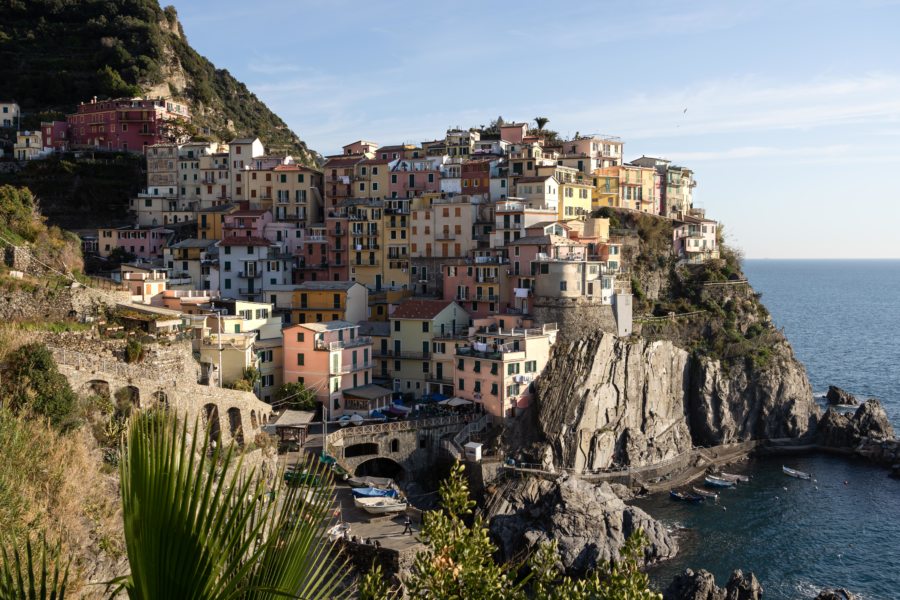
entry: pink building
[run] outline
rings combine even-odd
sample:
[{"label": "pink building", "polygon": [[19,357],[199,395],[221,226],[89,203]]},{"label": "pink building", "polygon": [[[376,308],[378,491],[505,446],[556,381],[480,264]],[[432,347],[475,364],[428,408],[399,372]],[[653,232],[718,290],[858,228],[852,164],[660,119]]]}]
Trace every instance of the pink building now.
[{"label": "pink building", "polygon": [[173,231],[162,227],[147,227],[134,226],[130,227],[98,229],[98,252],[101,257],[106,258],[118,247],[140,259],[149,261],[149,260],[162,257],[162,248]]},{"label": "pink building", "polygon": [[327,233],[327,228],[325,224],[319,223],[311,226],[302,231],[302,235],[296,253],[299,259],[299,265],[294,271],[293,283],[301,283],[307,281],[323,281],[331,279],[329,272],[328,256],[329,252],[329,239]]},{"label": "pink building", "polygon": [[549,359],[551,348],[556,341],[557,327],[551,323],[535,328],[530,320],[510,315],[500,315],[474,321],[474,333],[469,344],[456,347],[454,371],[456,388],[455,395],[482,405],[483,411],[498,418],[513,417],[529,405],[534,396],[534,381],[541,374]]},{"label": "pink building", "polygon": [[66,121],[54,121],[50,122],[41,122],[42,144],[44,148],[51,148],[62,151],[67,149],[69,145],[68,124]]},{"label": "pink building", "polygon": [[271,213],[267,210],[258,209],[256,210],[239,210],[224,216],[223,237],[245,237],[266,238],[265,234],[266,226],[272,222],[273,218]]},{"label": "pink building", "polygon": [[290,326],[283,330],[283,382],[301,382],[306,387],[315,391],[317,401],[323,405],[325,419],[331,421],[346,414],[358,414],[365,417],[375,410],[389,408],[392,391],[372,383],[374,361],[371,337],[359,335],[359,326],[345,321],[330,321],[319,323],[307,323]]},{"label": "pink building", "polygon": [[389,189],[390,198],[412,198],[427,192],[439,192],[441,184],[440,170],[437,162],[432,158],[418,158],[416,159],[405,159],[399,160],[391,167]]},{"label": "pink building", "polygon": [[448,300],[456,300],[469,314],[472,318],[480,318],[498,314],[509,308],[507,274],[509,267],[508,260],[500,256],[480,256],[474,259],[463,259],[443,265],[443,299]]},{"label": "pink building", "polygon": [[81,103],[74,114],[67,115],[69,138],[73,147],[80,147],[137,152],[144,152],[146,147],[169,140],[171,133],[170,122],[177,119],[189,121],[190,117],[187,106],[170,100],[158,99],[154,100],[121,98],[110,100],[99,100],[95,98],[88,103]]}]

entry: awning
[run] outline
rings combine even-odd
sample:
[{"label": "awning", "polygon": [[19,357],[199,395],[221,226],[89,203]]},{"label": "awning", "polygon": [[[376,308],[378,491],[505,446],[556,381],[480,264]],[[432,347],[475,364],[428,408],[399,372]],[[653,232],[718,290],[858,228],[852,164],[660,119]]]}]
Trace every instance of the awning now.
[{"label": "awning", "polygon": [[440,405],[455,407],[464,406],[473,404],[473,402],[459,397],[455,397],[439,402]]}]

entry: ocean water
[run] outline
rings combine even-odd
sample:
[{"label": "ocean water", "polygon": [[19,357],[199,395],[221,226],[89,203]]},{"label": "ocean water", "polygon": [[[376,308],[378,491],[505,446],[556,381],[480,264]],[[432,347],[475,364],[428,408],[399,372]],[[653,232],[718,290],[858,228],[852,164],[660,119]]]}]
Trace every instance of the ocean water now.
[{"label": "ocean water", "polygon": [[[658,495],[635,502],[676,531],[681,545],[679,557],[651,570],[653,581],[662,587],[685,568],[705,568],[713,573],[721,586],[736,567],[756,574],[765,589],[765,597],[774,600],[812,599],[823,586],[842,586],[868,600],[894,600],[900,598],[900,481],[888,478],[885,471],[858,460],[818,455],[749,460],[728,470],[752,474],[752,482],[722,492],[719,502],[696,505],[671,501],[667,495]],[[747,261],[744,270],[778,325],[783,328],[799,359],[806,365],[814,391],[822,394],[831,383],[863,397],[877,397],[884,405],[896,428],[900,429],[900,261]],[[816,482],[795,480],[780,473],[782,464],[812,473]]]}]

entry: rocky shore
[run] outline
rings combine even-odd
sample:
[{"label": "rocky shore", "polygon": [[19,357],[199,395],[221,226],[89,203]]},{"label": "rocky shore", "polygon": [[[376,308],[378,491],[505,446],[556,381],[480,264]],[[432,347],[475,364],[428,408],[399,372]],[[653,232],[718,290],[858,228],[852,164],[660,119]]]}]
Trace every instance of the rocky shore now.
[{"label": "rocky shore", "polygon": [[[740,570],[735,570],[724,587],[720,587],[716,584],[715,577],[706,570],[695,571],[688,569],[676,576],[663,593],[663,600],[761,600],[764,596],[764,589],[752,572],[745,574]],[[858,600],[857,596],[844,589],[824,589],[816,596],[815,600]]]}]

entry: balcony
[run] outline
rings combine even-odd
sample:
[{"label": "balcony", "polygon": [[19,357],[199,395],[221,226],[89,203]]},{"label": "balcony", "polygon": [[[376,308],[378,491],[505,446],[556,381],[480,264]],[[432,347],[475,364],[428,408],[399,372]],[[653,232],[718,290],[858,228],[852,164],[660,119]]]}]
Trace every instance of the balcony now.
[{"label": "balcony", "polygon": [[261,290],[252,289],[246,288],[239,288],[238,292],[240,295],[251,296],[261,296],[264,292]]},{"label": "balcony", "polygon": [[257,279],[262,277],[262,272],[238,272],[236,277],[243,279]]},{"label": "balcony", "polygon": [[387,350],[379,350],[375,355],[384,358],[393,358],[415,360],[430,360],[432,354],[431,352],[417,351],[397,351],[389,349]]},{"label": "balcony", "polygon": [[[307,270],[321,270],[329,268],[329,263],[325,262],[321,263],[300,264],[298,269]],[[335,266],[340,266],[336,264]]]},{"label": "balcony", "polygon": [[[449,232],[439,232],[435,234],[435,239],[439,241],[451,241],[457,239],[457,234],[453,234]],[[461,237],[461,234],[458,235]]]},{"label": "balcony", "polygon": [[353,339],[333,341],[317,340],[315,344],[315,350],[322,351],[334,351],[358,347],[372,344],[372,338],[367,336],[360,336]]},{"label": "balcony", "polygon": [[475,296],[474,300],[478,302],[499,302],[499,296],[492,294],[480,294]]},{"label": "balcony", "polygon": [[341,374],[347,374],[363,370],[371,369],[375,367],[375,363],[371,361],[370,362],[354,363],[342,365],[338,371]]},{"label": "balcony", "polygon": [[453,379],[445,375],[438,376],[433,374],[429,374],[426,378],[426,381],[430,383],[435,383],[449,385],[453,385],[454,383]]},{"label": "balcony", "polygon": [[339,306],[320,304],[304,304],[302,303],[298,305],[291,303],[290,308],[297,310],[322,311],[340,311],[345,309],[338,305]]},{"label": "balcony", "polygon": [[377,260],[372,260],[368,259],[364,260],[354,260],[356,259],[350,261],[349,265],[356,267],[376,267],[380,266],[380,261],[376,259]]}]

